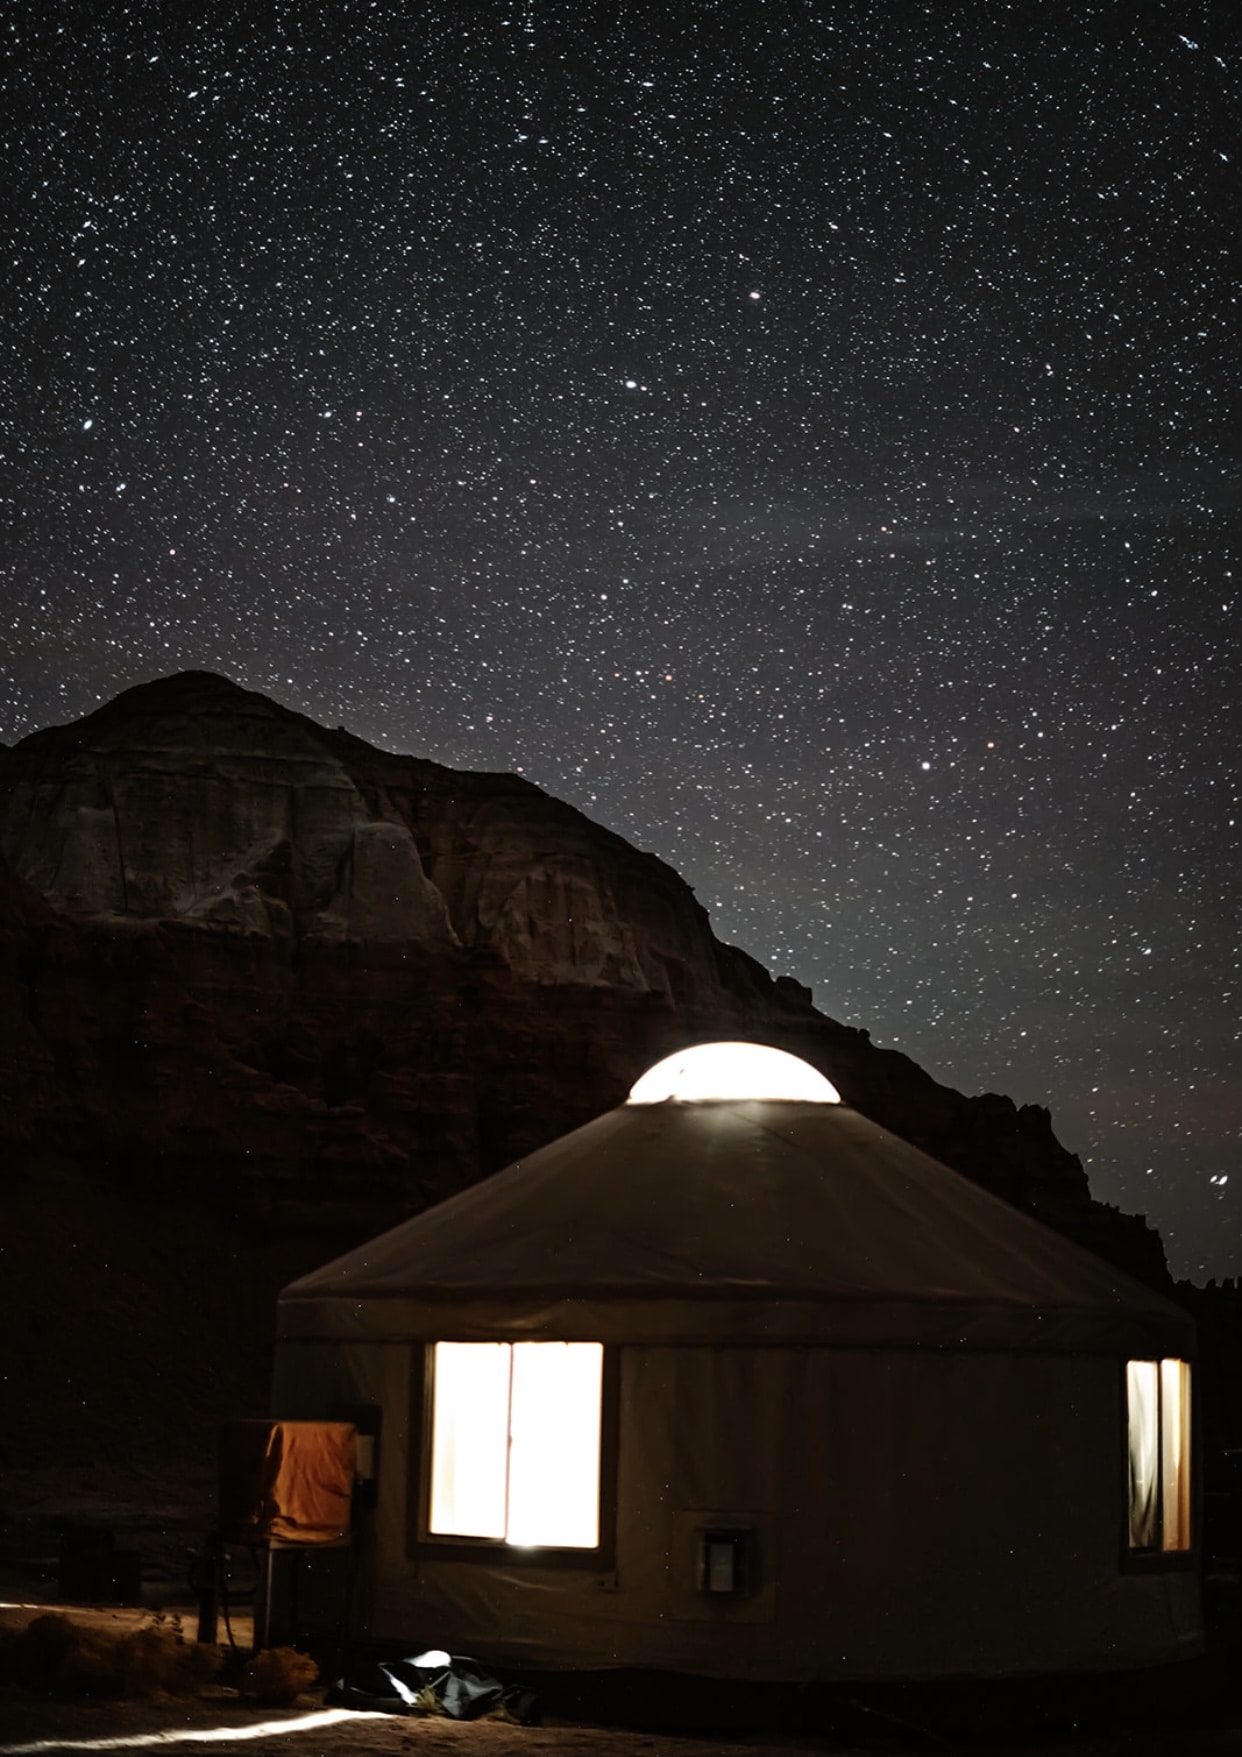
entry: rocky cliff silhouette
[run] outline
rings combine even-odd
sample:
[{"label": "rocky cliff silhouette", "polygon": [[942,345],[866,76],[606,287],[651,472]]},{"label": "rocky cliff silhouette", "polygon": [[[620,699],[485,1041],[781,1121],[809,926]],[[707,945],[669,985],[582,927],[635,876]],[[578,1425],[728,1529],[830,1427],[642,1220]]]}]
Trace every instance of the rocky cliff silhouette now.
[{"label": "rocky cliff silhouette", "polygon": [[48,1456],[134,1443],[199,1444],[215,1418],[260,1402],[273,1295],[283,1280],[618,1103],[642,1069],[689,1041],[748,1036],[791,1051],[818,1066],[857,1109],[1151,1285],[1171,1289],[1159,1236],[1142,1220],[1093,1201],[1080,1162],[1056,1141],[1046,1109],[944,1088],[909,1060],[815,1010],[809,991],[717,940],[691,890],[668,866],[517,776],[463,772],[379,750],[208,673],[187,673],[131,689],[80,722],[39,732],[0,755],[0,1143],[12,1286],[29,1315],[31,1343],[7,1381]]}]

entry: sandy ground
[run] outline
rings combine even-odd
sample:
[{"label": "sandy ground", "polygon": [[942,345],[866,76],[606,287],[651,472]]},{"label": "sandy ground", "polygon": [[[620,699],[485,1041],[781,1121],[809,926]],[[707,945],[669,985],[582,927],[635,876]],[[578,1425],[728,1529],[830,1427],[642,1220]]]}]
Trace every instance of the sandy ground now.
[{"label": "sandy ground", "polygon": [[[324,1708],[322,1689],[307,1693],[290,1709],[255,1709],[223,1684],[210,1685],[192,1701],[49,1700],[0,1684],[0,1757],[27,1757],[93,1751],[287,1757],[396,1757],[714,1757],[799,1757],[844,1752],[919,1757],[926,1753],[1006,1753],[1027,1757],[1242,1757],[1242,1626],[1230,1624],[1203,1680],[1216,1700],[1206,1713],[1196,1698],[1199,1682],[1177,1684],[1167,1712],[1126,1716],[1126,1732],[1109,1733],[1098,1709],[1075,1726],[1073,1713],[974,1717],[896,1716],[860,1703],[833,1719],[831,1731],[763,1737],[746,1728],[693,1736],[560,1720],[529,1728],[497,1723],[366,1715]],[[209,1471],[200,1480],[154,1472],[142,1479],[130,1465],[123,1473],[103,1467],[51,1474],[7,1472],[0,1487],[0,1635],[52,1609],[121,1633],[163,1618],[194,1639],[197,1618],[186,1588],[187,1561],[209,1528],[213,1485]],[[57,1603],[57,1547],[66,1516],[112,1526],[118,1547],[137,1548],[142,1556],[142,1607],[69,1607]],[[232,1622],[239,1647],[248,1647],[251,1626],[240,1604]],[[1151,1700],[1159,1706],[1163,1684]]]},{"label": "sandy ground", "polygon": [[[52,1757],[52,1753],[134,1752],[291,1757],[541,1757],[821,1757],[827,1753],[922,1757],[926,1753],[1006,1753],[1023,1757],[1242,1757],[1242,1657],[1239,1653],[1239,1726],[1188,1731],[1129,1732],[1042,1743],[1017,1723],[1000,1739],[979,1728],[962,1740],[873,1713],[869,1721],[859,1712],[861,1739],[826,1733],[762,1737],[714,1733],[695,1736],[557,1721],[529,1728],[488,1721],[462,1724],[441,1719],[370,1714],[325,1708],[322,1688],[304,1692],[290,1708],[260,1708],[243,1702],[234,1688],[212,1683],[192,1699],[51,1701],[10,1686],[0,1686],[0,1757]],[[194,1635],[193,1607],[157,1610],[123,1607],[77,1607],[0,1604],[0,1631],[18,1630],[51,1608],[90,1628],[124,1634],[155,1623],[176,1627],[179,1615],[187,1635]]]},{"label": "sandy ground", "polygon": [[[570,1757],[774,1757],[773,1748],[574,1726],[523,1728],[483,1721],[470,1724],[325,1710],[310,1696],[288,1710],[251,1710],[223,1697],[186,1704],[21,1705],[0,1700],[0,1753],[7,1757],[25,1753],[98,1749],[223,1754],[231,1751],[302,1757],[388,1757],[400,1753],[416,1757]],[[822,1745],[781,1747],[785,1757],[807,1757],[833,1748]]]},{"label": "sandy ground", "polygon": [[[822,1757],[826,1753],[888,1753],[892,1757],[919,1757],[932,1751],[978,1754],[1013,1749],[988,1743],[954,1747],[926,1738],[880,1739],[863,1746],[822,1741],[741,1743],[717,1736],[694,1738],[575,1725],[522,1728],[484,1722],[461,1724],[448,1721],[362,1715],[323,1709],[309,1696],[288,1710],[253,1710],[225,1697],[172,1704],[43,1704],[0,1698],[0,1757],[34,1757],[38,1754],[101,1751],[237,1757],[398,1757],[658,1757]],[[1024,1757],[1237,1757],[1242,1751],[1242,1731],[1216,1731],[1171,1735],[1163,1733],[1024,1747]]]},{"label": "sandy ground", "polygon": [[[663,1735],[564,1722],[525,1728],[487,1720],[466,1725],[442,1719],[361,1713],[324,1706],[323,1687],[303,1693],[291,1709],[256,1708],[242,1701],[236,1689],[213,1683],[191,1700],[167,1698],[153,1701],[53,1700],[0,1684],[0,1757],[32,1757],[80,1751],[201,1753],[221,1757],[235,1751],[253,1757],[351,1757],[405,1753],[415,1757],[639,1757],[806,1757],[825,1752],[848,1752],[858,1747],[823,1739],[810,1742],[785,1739],[753,1741]],[[143,1607],[71,1606],[50,1597],[0,1602],[0,1638],[51,1612],[93,1630],[121,1636],[153,1625],[180,1631],[187,1640],[196,1634],[196,1608],[190,1604]],[[244,1654],[251,1636],[250,1617],[240,1614],[232,1617],[234,1636]],[[888,1742],[867,1751],[900,1749]]]}]

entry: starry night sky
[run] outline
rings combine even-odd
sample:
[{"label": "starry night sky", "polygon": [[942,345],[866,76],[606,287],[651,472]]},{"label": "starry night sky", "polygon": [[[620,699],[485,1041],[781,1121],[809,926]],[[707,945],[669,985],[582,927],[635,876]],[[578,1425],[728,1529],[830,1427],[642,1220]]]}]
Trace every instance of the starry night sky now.
[{"label": "starry night sky", "polygon": [[1242,1271],[1239,835],[1239,34],[1232,0],[629,4],[170,4],[18,0],[0,30],[9,136],[3,353],[0,740],[78,716],[135,681],[208,667],[382,745],[470,768],[515,769],[671,863],[695,886],[720,936],[814,987],[817,1004],[959,1086],[1051,1105],[1058,1134],[1086,1160],[1095,1193],[1158,1222],[1176,1274]]}]

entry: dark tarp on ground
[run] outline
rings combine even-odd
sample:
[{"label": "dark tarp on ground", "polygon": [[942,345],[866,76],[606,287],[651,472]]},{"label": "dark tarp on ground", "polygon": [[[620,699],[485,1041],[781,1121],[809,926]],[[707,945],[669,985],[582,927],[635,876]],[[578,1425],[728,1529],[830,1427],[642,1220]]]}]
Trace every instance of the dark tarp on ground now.
[{"label": "dark tarp on ground", "polygon": [[326,1698],[327,1704],[399,1714],[440,1715],[460,1720],[474,1720],[501,1710],[505,1718],[532,1725],[537,1718],[534,1698],[529,1692],[507,1688],[469,1658],[432,1650],[411,1658],[363,1662],[334,1684]]}]

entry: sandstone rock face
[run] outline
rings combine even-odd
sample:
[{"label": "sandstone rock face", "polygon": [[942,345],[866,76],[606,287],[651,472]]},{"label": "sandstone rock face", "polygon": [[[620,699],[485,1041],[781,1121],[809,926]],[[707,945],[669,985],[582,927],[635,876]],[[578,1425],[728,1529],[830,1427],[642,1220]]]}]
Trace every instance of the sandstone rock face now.
[{"label": "sandstone rock face", "polygon": [[[944,1089],[911,1062],[815,1011],[809,992],[714,939],[706,913],[672,869],[515,776],[464,773],[375,749],[207,674],[190,673],[134,689],[77,724],[40,732],[0,755],[0,1158],[0,1197],[38,1206],[40,1189],[77,1183],[84,1208],[101,1203],[120,1239],[126,1225],[218,1240],[220,1252],[264,1304],[286,1278],[618,1103],[644,1067],[690,1041],[748,1035],[794,1052],[825,1071],[848,1103],[1152,1284],[1169,1286],[1159,1239],[1144,1223],[1093,1202],[1080,1163],[1057,1143],[1046,1111]],[[85,1275],[81,1297],[107,1303],[109,1283]]]},{"label": "sandstone rock face", "polygon": [[351,776],[308,725],[259,697],[218,689],[202,678],[183,691],[147,690],[133,713],[104,710],[84,736],[46,735],[26,742],[11,760],[17,772],[6,801],[0,847],[18,876],[70,916],[201,922],[267,937],[298,935],[422,942],[439,948],[454,943],[442,897],[426,877],[408,826],[395,815],[378,817],[368,806]]},{"label": "sandstone rock face", "polygon": [[0,757],[0,849],[9,869],[5,924],[27,979],[11,997],[8,1132],[22,1129],[42,1080],[62,1079],[51,1136],[64,1149],[161,1158],[293,1188],[338,1166],[407,1204],[470,1180],[617,1101],[650,1061],[689,1040],[748,1033],[789,1048],[823,1068],[849,1102],[1025,1207],[1154,1272],[1159,1255],[1131,1224],[1092,1203],[1080,1165],[1055,1142],[1047,1113],[993,1096],[971,1099],[938,1085],[912,1063],[814,1011],[809,991],[717,941],[694,894],[666,865],[515,776],[471,774],[380,751],[210,675],[190,673],[134,689],[76,725],[40,732]]}]

